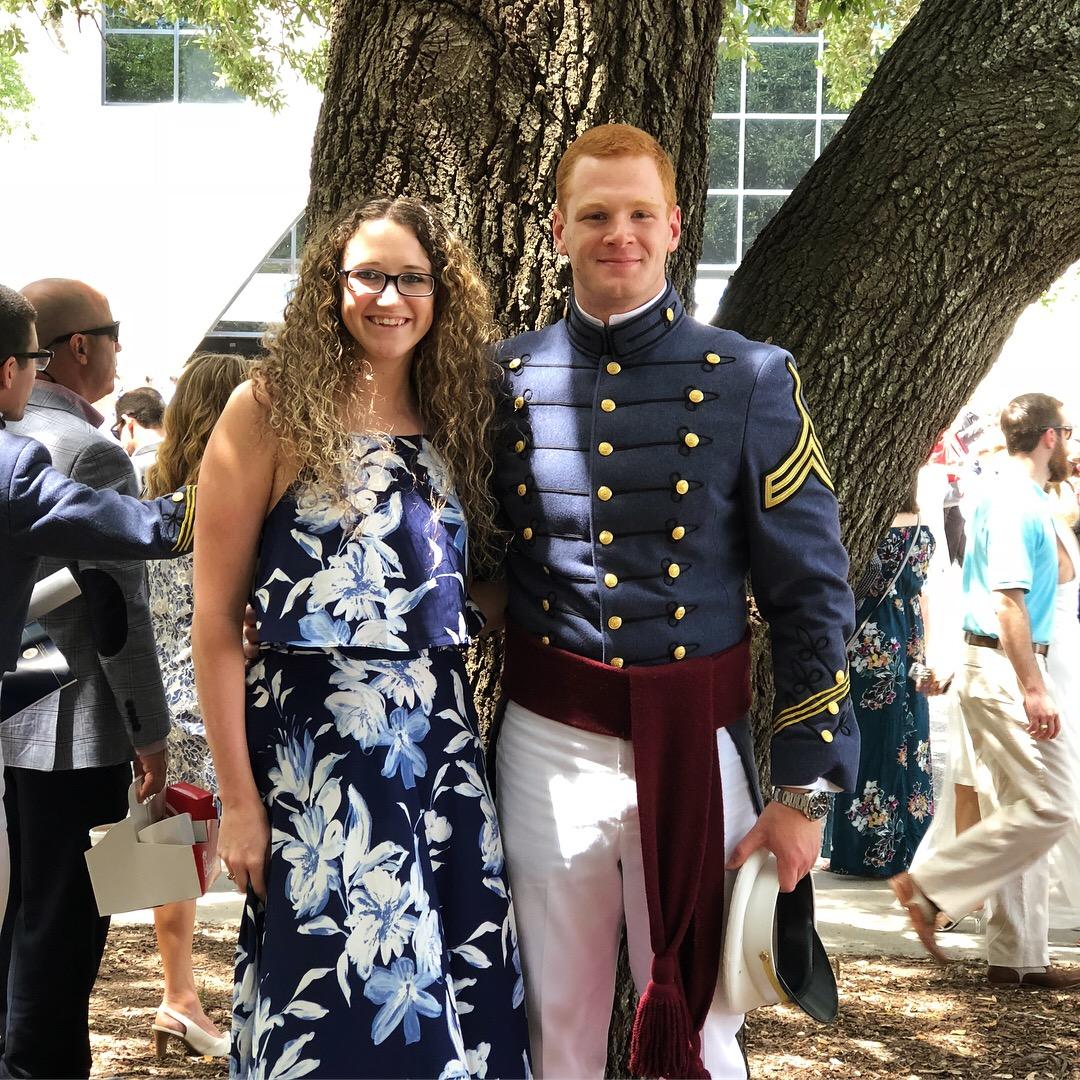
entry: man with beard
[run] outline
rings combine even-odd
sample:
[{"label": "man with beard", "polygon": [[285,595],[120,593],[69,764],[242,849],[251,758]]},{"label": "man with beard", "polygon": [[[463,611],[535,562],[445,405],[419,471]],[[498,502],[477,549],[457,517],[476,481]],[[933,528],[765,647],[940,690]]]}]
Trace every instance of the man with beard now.
[{"label": "man with beard", "polygon": [[1059,991],[1080,988],[1080,969],[1054,967],[1049,959],[1049,852],[1073,822],[1074,796],[1070,786],[1068,738],[1045,675],[1059,572],[1070,564],[1055,535],[1047,483],[1064,480],[1068,473],[1066,446],[1073,429],[1063,420],[1061,402],[1042,394],[1025,394],[1010,402],[999,419],[1009,457],[994,480],[988,482],[971,517],[963,576],[965,653],[957,679],[958,700],[978,759],[989,778],[995,810],[918,867],[914,874],[901,873],[890,882],[926,949],[939,959],[945,959],[934,939],[939,916],[956,921],[991,897],[992,909],[987,931],[988,981],[995,986],[1020,985]]}]

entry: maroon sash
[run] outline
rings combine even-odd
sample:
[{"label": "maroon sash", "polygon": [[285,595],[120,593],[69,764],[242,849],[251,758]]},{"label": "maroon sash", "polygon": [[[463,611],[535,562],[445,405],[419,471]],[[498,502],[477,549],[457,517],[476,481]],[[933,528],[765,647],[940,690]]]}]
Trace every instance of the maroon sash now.
[{"label": "maroon sash", "polygon": [[701,1030],[711,1005],[717,981],[722,942],[725,866],[723,806],[715,731],[741,719],[749,709],[749,638],[714,656],[659,665],[618,668],[542,644],[511,624],[507,629],[503,689],[505,697],[538,714],[584,730],[631,740],[634,752],[644,873],[653,957],[651,979],[639,1003],[633,1031],[630,1067],[635,1076],[708,1078],[701,1057]]}]

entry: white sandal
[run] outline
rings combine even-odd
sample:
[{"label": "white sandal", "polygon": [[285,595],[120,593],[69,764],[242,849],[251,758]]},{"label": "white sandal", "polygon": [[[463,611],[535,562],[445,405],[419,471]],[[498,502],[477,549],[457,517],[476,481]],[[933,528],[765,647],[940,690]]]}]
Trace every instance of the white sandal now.
[{"label": "white sandal", "polygon": [[190,1054],[202,1056],[225,1057],[229,1055],[231,1042],[229,1033],[219,1036],[214,1036],[205,1031],[191,1018],[162,1003],[157,1010],[184,1026],[183,1030],[179,1031],[160,1025],[155,1021],[152,1026],[155,1050],[158,1058],[163,1059],[166,1055],[168,1041],[170,1037],[180,1040],[185,1046]]}]

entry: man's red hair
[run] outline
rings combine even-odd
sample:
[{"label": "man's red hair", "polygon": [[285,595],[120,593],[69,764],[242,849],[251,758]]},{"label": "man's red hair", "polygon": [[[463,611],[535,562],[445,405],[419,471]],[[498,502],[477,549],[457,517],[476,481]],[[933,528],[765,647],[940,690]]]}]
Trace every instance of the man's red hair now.
[{"label": "man's red hair", "polygon": [[657,167],[669,211],[676,205],[675,174],[673,163],[669,155],[653,136],[634,126],[623,124],[605,124],[588,129],[571,143],[560,160],[556,172],[556,202],[560,210],[565,210],[569,189],[569,184],[575,163],[583,156],[606,158],[626,156],[644,156],[650,158]]}]

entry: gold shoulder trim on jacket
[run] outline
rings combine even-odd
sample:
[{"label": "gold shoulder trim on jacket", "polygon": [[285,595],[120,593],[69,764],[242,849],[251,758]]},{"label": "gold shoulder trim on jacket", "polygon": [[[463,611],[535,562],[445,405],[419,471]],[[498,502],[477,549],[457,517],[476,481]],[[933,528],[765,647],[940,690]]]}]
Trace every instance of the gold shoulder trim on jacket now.
[{"label": "gold shoulder trim on jacket", "polygon": [[197,485],[186,485],[184,490],[185,500],[184,516],[173,548],[175,552],[186,553],[192,550],[196,503]]},{"label": "gold shoulder trim on jacket", "polygon": [[849,673],[845,670],[842,681],[836,683],[813,695],[802,702],[784,709],[774,717],[773,733],[776,734],[788,727],[806,720],[828,708],[833,703],[839,703],[850,691]]},{"label": "gold shoulder trim on jacket", "polygon": [[835,488],[808,411],[802,396],[800,376],[792,362],[786,364],[794,382],[793,395],[794,403],[802,421],[801,431],[794,447],[784,460],[764,478],[764,510],[776,508],[799,491],[812,472],[831,492]]}]

